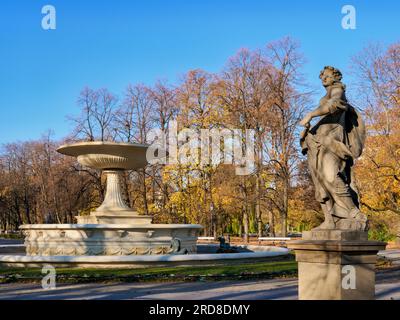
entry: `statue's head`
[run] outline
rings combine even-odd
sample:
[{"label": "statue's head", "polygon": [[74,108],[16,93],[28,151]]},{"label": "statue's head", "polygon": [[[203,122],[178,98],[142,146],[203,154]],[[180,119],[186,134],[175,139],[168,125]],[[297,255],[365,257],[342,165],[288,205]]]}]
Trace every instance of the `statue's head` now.
[{"label": "statue's head", "polygon": [[339,69],[335,68],[331,66],[325,66],[323,70],[320,73],[320,78],[322,82],[323,86],[327,87],[332,85],[336,83],[341,81],[342,77],[342,74]]}]

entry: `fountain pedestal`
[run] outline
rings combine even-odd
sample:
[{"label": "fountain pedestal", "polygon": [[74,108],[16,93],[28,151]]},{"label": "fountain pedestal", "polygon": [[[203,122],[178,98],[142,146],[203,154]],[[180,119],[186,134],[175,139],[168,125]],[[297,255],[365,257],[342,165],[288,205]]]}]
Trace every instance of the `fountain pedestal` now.
[{"label": "fountain pedestal", "polygon": [[386,243],[377,241],[367,241],[367,232],[335,230],[319,230],[317,231],[309,231],[303,233],[303,240],[293,241],[288,244],[288,248],[295,250],[296,260],[298,262],[299,296],[299,300],[370,300],[375,298],[375,266],[378,251],[385,249]]},{"label": "fountain pedestal", "polygon": [[106,174],[107,183],[106,190],[106,194],[103,203],[93,212],[88,216],[76,216],[78,224],[83,224],[87,223],[92,224],[150,224],[152,221],[152,216],[140,215],[135,211],[133,210],[124,202],[121,190],[121,178],[122,170],[104,170],[103,173]]}]

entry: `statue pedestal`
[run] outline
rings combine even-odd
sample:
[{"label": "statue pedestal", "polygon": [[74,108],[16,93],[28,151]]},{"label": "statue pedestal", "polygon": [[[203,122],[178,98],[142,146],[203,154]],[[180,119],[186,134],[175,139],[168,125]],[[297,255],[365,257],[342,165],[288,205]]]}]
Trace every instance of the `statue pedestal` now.
[{"label": "statue pedestal", "polygon": [[288,248],[293,249],[296,255],[296,261],[298,262],[299,296],[299,300],[370,300],[375,298],[375,265],[377,258],[377,251],[385,249],[387,243],[376,241],[368,241],[366,232],[336,230],[318,230],[303,232],[303,240],[293,241],[288,243]]}]

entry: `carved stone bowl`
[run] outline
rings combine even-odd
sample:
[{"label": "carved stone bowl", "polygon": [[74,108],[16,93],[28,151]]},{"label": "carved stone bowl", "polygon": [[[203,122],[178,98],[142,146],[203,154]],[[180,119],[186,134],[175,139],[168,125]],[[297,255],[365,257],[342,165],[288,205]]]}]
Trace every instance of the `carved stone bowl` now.
[{"label": "carved stone bowl", "polygon": [[146,154],[148,145],[128,143],[119,143],[99,141],[95,141],[93,142],[82,142],[64,145],[58,148],[57,151],[62,154],[76,157],[79,163],[83,165],[94,169],[109,170],[115,169],[126,170],[131,170],[141,168],[147,165]]}]

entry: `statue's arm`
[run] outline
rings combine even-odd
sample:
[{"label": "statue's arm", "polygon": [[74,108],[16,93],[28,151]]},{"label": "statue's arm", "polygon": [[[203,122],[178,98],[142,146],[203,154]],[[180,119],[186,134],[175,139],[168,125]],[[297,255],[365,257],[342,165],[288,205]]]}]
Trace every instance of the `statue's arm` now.
[{"label": "statue's arm", "polygon": [[333,88],[331,94],[331,98],[324,103],[320,105],[314,110],[310,112],[300,121],[300,125],[307,127],[310,127],[310,122],[313,118],[326,115],[330,113],[333,113],[339,108],[343,109],[340,102],[343,94],[343,89],[339,87],[335,88]]}]

